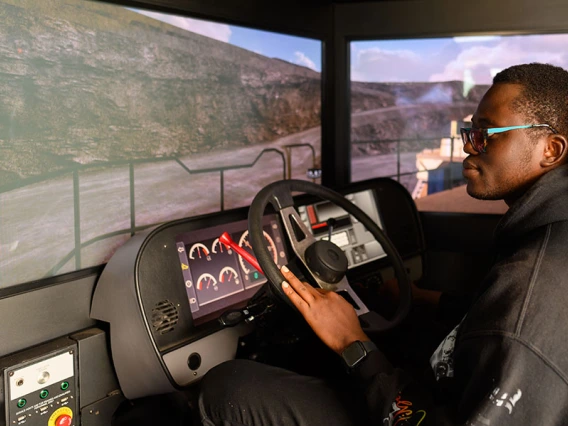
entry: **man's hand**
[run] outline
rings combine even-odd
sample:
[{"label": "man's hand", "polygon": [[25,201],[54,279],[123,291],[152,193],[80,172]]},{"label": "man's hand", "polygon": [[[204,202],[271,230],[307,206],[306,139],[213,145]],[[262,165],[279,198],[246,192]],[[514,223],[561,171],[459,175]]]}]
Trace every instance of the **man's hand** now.
[{"label": "man's hand", "polygon": [[365,341],[370,340],[362,330],[356,313],[351,304],[335,292],[314,288],[308,284],[302,282],[284,266],[280,269],[286,280],[282,284],[283,290],[321,340],[336,353],[341,354],[345,348],[356,340]]}]

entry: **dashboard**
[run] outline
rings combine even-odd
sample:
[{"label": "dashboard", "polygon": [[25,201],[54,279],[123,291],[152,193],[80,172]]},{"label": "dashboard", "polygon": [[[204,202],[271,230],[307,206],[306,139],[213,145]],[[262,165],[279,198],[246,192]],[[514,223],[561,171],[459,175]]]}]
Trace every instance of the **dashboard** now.
[{"label": "dashboard", "polygon": [[[240,339],[250,334],[256,325],[243,321],[231,327],[218,319],[230,312],[243,312],[266,282],[265,276],[231,248],[219,240],[222,233],[227,232],[239,247],[252,254],[247,223],[248,207],[234,210],[173,221],[136,235],[116,252],[103,270],[93,297],[90,317],[109,323],[114,366],[124,395],[130,399],[173,391],[196,382],[212,367],[235,357]],[[306,195],[293,197],[301,219],[317,240],[328,239],[341,248],[348,258],[348,279],[353,284],[371,277],[375,280],[387,279],[394,275],[389,261],[380,245],[361,223],[334,204]],[[423,239],[415,206],[406,189],[393,180],[380,178],[354,184],[339,191],[371,217],[389,237],[401,255],[413,280],[422,276]],[[279,216],[267,209],[262,222],[266,246],[278,267],[289,263],[293,252],[288,245],[288,238]]]}]

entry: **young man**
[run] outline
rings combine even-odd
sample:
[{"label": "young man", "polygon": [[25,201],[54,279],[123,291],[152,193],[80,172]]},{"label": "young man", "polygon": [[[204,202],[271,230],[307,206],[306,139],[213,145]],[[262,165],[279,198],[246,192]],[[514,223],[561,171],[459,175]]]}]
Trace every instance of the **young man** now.
[{"label": "young man", "polygon": [[496,228],[495,237],[498,256],[467,315],[440,345],[430,360],[432,368],[427,377],[416,380],[401,370],[393,368],[384,356],[370,344],[351,306],[336,294],[315,289],[301,282],[283,267],[283,289],[321,340],[339,355],[365,347],[363,359],[354,367],[352,375],[367,403],[357,408],[347,407],[348,396],[338,394],[318,380],[242,361],[227,363],[216,368],[204,382],[200,405],[205,424],[274,425],[364,424],[385,425],[474,425],[478,426],[563,425],[568,417],[568,362],[566,338],[568,333],[568,195],[568,71],[550,65],[529,64],[511,67],[497,74],[491,87],[481,101],[473,117],[473,128],[461,130],[465,153],[470,154],[463,162],[468,194],[479,199],[504,199],[510,208]]}]

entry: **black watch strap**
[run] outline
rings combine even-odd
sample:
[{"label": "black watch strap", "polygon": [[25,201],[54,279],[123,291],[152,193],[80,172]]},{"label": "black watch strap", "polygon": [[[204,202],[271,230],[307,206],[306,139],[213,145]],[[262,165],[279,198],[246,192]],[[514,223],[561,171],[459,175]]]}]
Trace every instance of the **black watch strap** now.
[{"label": "black watch strap", "polygon": [[376,345],[370,341],[355,341],[348,346],[342,353],[341,356],[345,364],[349,369],[353,369],[363,361],[367,356],[371,352],[377,349]]}]

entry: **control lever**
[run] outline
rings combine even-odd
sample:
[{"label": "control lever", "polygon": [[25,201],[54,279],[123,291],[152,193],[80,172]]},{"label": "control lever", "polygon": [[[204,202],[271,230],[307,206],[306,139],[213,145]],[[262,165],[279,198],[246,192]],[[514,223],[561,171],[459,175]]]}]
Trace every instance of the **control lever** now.
[{"label": "control lever", "polygon": [[223,232],[223,234],[219,237],[219,241],[224,244],[230,247],[241,256],[248,262],[259,272],[264,275],[264,274],[257,261],[255,257],[237,244],[230,236],[227,232]]},{"label": "control lever", "polygon": [[328,227],[328,241],[332,242],[331,241],[331,238],[334,226],[335,226],[336,222],[335,218],[329,217],[326,222]]}]

